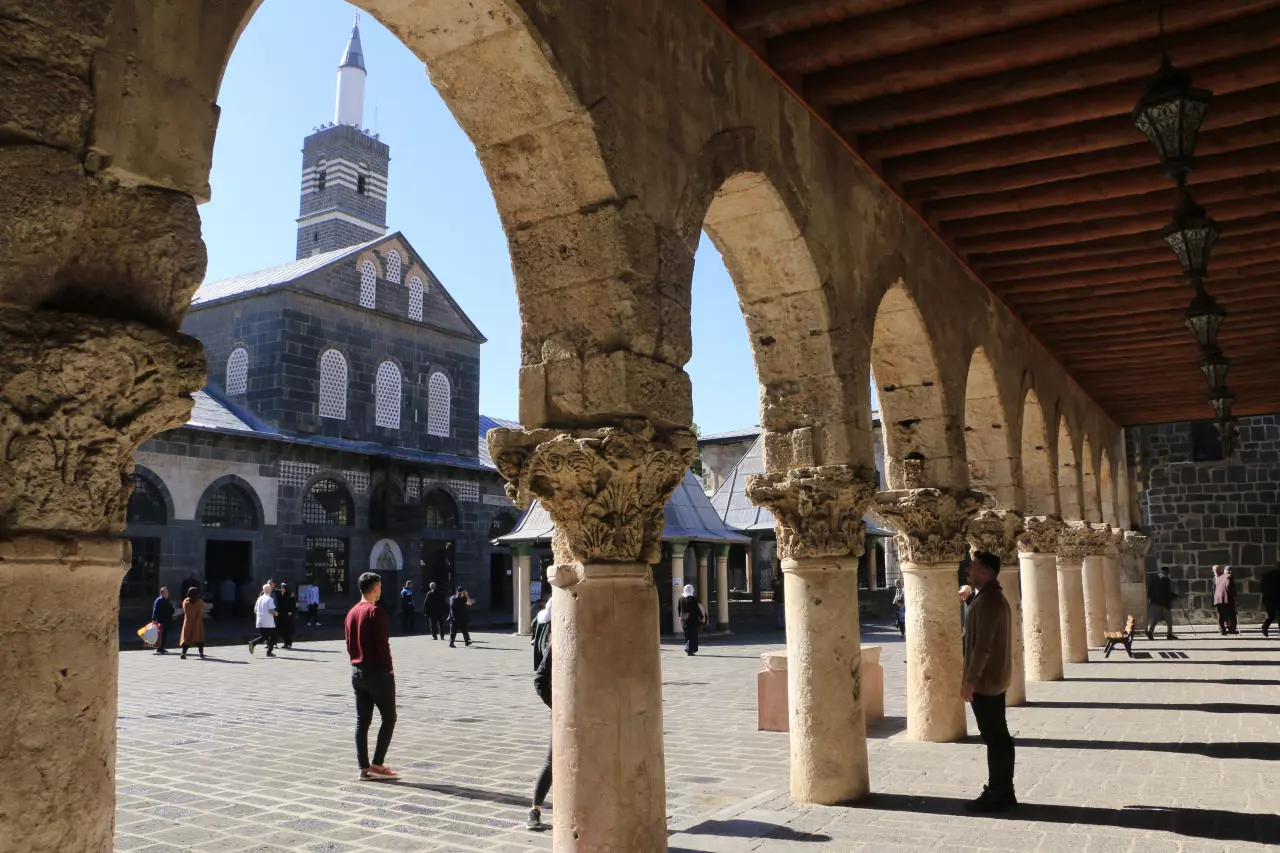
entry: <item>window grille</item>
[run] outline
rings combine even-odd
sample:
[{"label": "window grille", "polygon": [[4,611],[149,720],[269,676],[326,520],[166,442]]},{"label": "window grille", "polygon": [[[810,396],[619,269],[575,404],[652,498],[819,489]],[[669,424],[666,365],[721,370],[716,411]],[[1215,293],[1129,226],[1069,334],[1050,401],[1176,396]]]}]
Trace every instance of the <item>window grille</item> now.
[{"label": "window grille", "polygon": [[327,350],[322,354],[320,367],[319,402],[319,417],[345,420],[347,405],[347,364],[342,354],[336,350]]},{"label": "window grille", "polygon": [[303,521],[308,524],[344,526],[351,526],[354,522],[354,511],[352,498],[342,484],[332,479],[322,479],[313,485],[304,499],[302,508]]},{"label": "window grille", "polygon": [[227,359],[225,386],[225,390],[228,395],[241,395],[246,392],[248,359],[247,352],[244,348],[235,348]]},{"label": "window grille", "polygon": [[451,433],[450,424],[451,402],[451,386],[448,378],[444,373],[436,372],[431,375],[428,384],[428,433],[436,436],[449,437]]},{"label": "window grille", "polygon": [[159,585],[159,572],[161,557],[161,538],[131,538],[131,565],[121,584],[121,598],[127,600],[149,601],[156,596]]},{"label": "window grille", "polygon": [[201,526],[215,528],[252,530],[258,528],[256,512],[250,497],[242,488],[233,483],[226,483],[216,489],[205,501],[201,515]]},{"label": "window grille", "polygon": [[415,501],[420,497],[421,484],[421,480],[419,476],[415,474],[411,474],[406,477],[406,486],[405,490],[407,499]]},{"label": "window grille", "polygon": [[327,537],[306,537],[306,580],[320,587],[322,597],[346,595],[348,591],[349,540],[343,538]]},{"label": "window grille", "polygon": [[402,381],[400,370],[393,362],[385,361],[378,367],[376,393],[376,426],[399,429],[401,424]]},{"label": "window grille", "polygon": [[167,523],[167,509],[163,498],[158,488],[144,476],[135,473],[131,475],[134,488],[127,505],[127,524],[152,524],[163,525]]},{"label": "window grille", "polygon": [[370,261],[364,261],[361,267],[360,282],[360,306],[367,308],[376,308],[377,277],[375,265]]},{"label": "window grille", "polygon": [[401,257],[398,251],[394,250],[389,251],[386,257],[386,277],[388,281],[398,284],[401,280]]},{"label": "window grille", "polygon": [[458,513],[456,505],[448,493],[439,489],[434,489],[426,493],[423,499],[424,509],[424,519],[426,527],[432,529],[455,529],[458,525]]},{"label": "window grille", "polygon": [[422,280],[417,276],[413,276],[409,282],[410,293],[409,300],[408,315],[411,320],[422,321],[423,317],[424,288]]}]

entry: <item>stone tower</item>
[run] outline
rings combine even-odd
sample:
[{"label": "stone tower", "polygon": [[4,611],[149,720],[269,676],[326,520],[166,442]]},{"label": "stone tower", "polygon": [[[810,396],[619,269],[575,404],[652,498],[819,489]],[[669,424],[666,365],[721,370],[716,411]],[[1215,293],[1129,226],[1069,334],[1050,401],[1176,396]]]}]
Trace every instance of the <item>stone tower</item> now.
[{"label": "stone tower", "polygon": [[362,128],[366,73],[357,17],[338,71],[334,121],[305,138],[303,149],[302,180],[296,258],[301,258],[362,243],[386,234],[386,209],[389,147]]}]

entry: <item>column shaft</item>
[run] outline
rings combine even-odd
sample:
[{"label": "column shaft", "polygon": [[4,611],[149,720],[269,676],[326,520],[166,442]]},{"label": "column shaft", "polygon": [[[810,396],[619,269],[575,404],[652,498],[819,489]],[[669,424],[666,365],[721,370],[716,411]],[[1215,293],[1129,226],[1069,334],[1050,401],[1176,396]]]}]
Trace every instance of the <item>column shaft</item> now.
[{"label": "column shaft", "polygon": [[711,614],[709,595],[709,569],[708,562],[710,555],[710,549],[699,547],[697,551],[697,564],[698,578],[696,591],[699,601],[706,610],[707,615]]},{"label": "column shaft", "polygon": [[617,563],[589,565],[573,564],[555,566],[553,620],[553,848],[559,853],[626,853],[667,850],[658,608],[647,563]]},{"label": "column shaft", "polygon": [[1056,558],[1056,554],[1023,552],[1020,556],[1025,674],[1028,681],[1054,681],[1063,679],[1063,659]]},{"label": "column shaft", "polygon": [[1010,610],[1011,617],[1010,632],[1010,649],[1012,666],[1010,683],[1006,695],[1006,706],[1020,706],[1026,703],[1023,627],[1023,610],[1021,588],[1020,561],[1010,561],[1000,573],[999,581]]},{"label": "column shaft", "polygon": [[682,591],[684,584],[685,548],[684,544],[673,544],[671,554],[671,606],[672,632],[679,635],[683,629],[679,613],[679,601],[682,596]]},{"label": "column shaft", "polygon": [[1098,554],[1085,556],[1082,566],[1082,579],[1087,643],[1089,647],[1098,648],[1104,646],[1107,627],[1107,611],[1104,581],[1104,557]]},{"label": "column shaft", "polygon": [[522,550],[516,557],[515,577],[516,593],[515,598],[517,631],[518,635],[529,635],[531,631],[531,553]]},{"label": "column shaft", "polygon": [[1059,557],[1057,563],[1059,608],[1062,643],[1062,659],[1064,663],[1088,662],[1088,649],[1082,576],[1082,561],[1073,557]]},{"label": "column shaft", "polygon": [[1104,584],[1106,607],[1107,631],[1123,631],[1126,615],[1121,593],[1121,579],[1118,555],[1106,555],[1104,559]]},{"label": "column shaft", "polygon": [[864,715],[862,704],[861,654],[858,616],[857,559],[853,558],[783,559],[787,628],[791,795],[797,801],[824,804],[833,804],[862,797],[870,791]]},{"label": "column shaft", "polygon": [[718,630],[723,631],[728,629],[730,619],[729,604],[728,548],[716,548],[716,572],[717,614]]},{"label": "column shaft", "polygon": [[906,631],[908,737],[915,741],[948,742],[963,738],[967,732],[964,703],[961,697],[963,662],[959,601],[957,597],[957,567],[954,563],[920,564],[903,561]]}]

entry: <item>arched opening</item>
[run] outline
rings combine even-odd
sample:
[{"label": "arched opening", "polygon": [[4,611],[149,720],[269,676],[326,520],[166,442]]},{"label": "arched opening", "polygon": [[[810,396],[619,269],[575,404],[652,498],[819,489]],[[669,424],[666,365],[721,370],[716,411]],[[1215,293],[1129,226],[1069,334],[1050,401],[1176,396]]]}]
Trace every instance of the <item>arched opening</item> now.
[{"label": "arched opening", "polygon": [[343,484],[333,479],[322,479],[315,482],[307,492],[302,505],[302,519],[305,524],[329,526],[350,526],[354,524],[354,504],[350,493]]},{"label": "arched opening", "polygon": [[1083,439],[1080,470],[1081,474],[1082,501],[1083,517],[1085,521],[1098,522],[1102,521],[1099,497],[1098,481],[1095,471],[1092,446],[1087,433]]},{"label": "arched opening", "polygon": [[1118,527],[1118,520],[1116,506],[1116,496],[1112,468],[1108,453],[1105,447],[1101,451],[1099,470],[1099,477],[1101,520],[1114,527]]},{"label": "arched opening", "polygon": [[126,516],[126,535],[131,545],[131,559],[128,571],[122,580],[120,593],[122,604],[150,602],[155,596],[158,588],[163,548],[164,527],[168,522],[169,511],[161,486],[149,476],[135,471],[131,476],[133,490],[128,501]]},{"label": "arched opening", "polygon": [[972,354],[966,383],[964,436],[970,488],[986,494],[986,505],[1007,509],[1022,508],[1016,480],[1016,458],[1010,450],[1010,432],[992,366],[982,347],[977,347]]},{"label": "arched opening", "polygon": [[131,476],[133,490],[127,505],[126,521],[128,525],[138,524],[147,525],[166,525],[168,518],[167,504],[160,489],[149,477],[135,471]]},{"label": "arched opening", "polygon": [[880,406],[887,481],[890,489],[953,485],[952,456],[947,427],[947,409],[931,339],[918,308],[900,279],[884,295],[876,312],[871,347],[871,368]]},{"label": "arched opening", "polygon": [[1021,439],[1021,474],[1026,513],[1030,515],[1053,515],[1058,513],[1058,499],[1049,440],[1043,408],[1034,389],[1028,389],[1023,401]]},{"label": "arched opening", "polygon": [[452,530],[457,528],[459,519],[457,507],[452,497],[445,491],[441,489],[430,489],[423,498],[424,520],[426,528],[434,530]]},{"label": "arched opening", "polygon": [[212,528],[242,530],[255,530],[260,526],[254,500],[242,486],[232,482],[227,482],[213,488],[201,500],[200,522],[203,527]]},{"label": "arched opening", "polygon": [[1075,448],[1067,418],[1063,414],[1059,420],[1057,451],[1058,467],[1058,486],[1059,504],[1062,518],[1069,520],[1082,520],[1079,469],[1076,463]]},{"label": "arched opening", "polygon": [[354,501],[347,487],[335,479],[323,478],[313,483],[306,493],[301,506],[301,518],[307,529],[305,540],[306,562],[306,581],[319,586],[322,597],[345,598],[351,591],[349,575],[351,548],[350,534],[344,529],[355,525]]},{"label": "arched opening", "polygon": [[513,530],[517,522],[516,516],[506,511],[502,511],[495,515],[491,521],[488,530],[487,539],[491,541],[507,534]]}]

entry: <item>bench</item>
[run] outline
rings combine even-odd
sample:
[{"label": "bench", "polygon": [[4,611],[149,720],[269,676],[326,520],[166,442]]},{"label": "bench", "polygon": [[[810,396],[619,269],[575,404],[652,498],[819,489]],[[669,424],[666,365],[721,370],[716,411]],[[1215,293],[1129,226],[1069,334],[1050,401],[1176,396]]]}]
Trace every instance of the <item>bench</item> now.
[{"label": "bench", "polygon": [[1129,615],[1126,620],[1124,632],[1108,632],[1104,633],[1105,640],[1104,657],[1108,657],[1116,647],[1123,646],[1129,656],[1133,658],[1132,647],[1133,634],[1135,627],[1135,619],[1134,615]]}]

